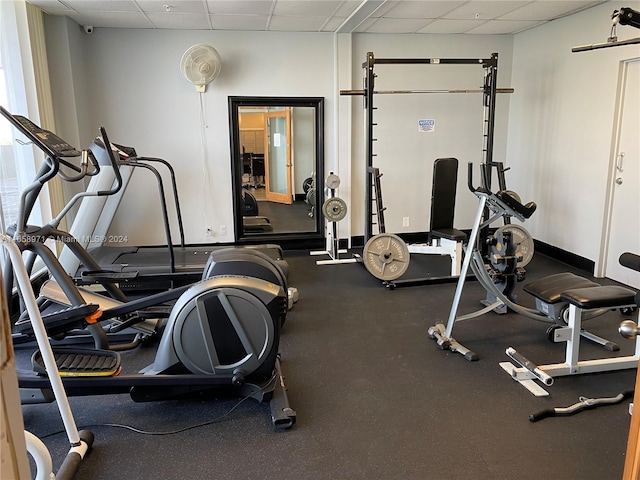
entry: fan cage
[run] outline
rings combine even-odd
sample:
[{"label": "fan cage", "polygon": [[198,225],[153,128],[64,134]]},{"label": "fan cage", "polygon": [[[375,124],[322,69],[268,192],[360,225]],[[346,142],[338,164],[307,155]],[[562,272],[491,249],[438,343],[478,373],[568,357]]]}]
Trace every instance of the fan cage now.
[{"label": "fan cage", "polygon": [[196,86],[199,91],[204,91],[204,87],[216,78],[220,74],[221,68],[221,57],[215,48],[209,45],[203,44],[198,44],[189,48],[183,55],[181,62],[181,70],[185,79]]}]

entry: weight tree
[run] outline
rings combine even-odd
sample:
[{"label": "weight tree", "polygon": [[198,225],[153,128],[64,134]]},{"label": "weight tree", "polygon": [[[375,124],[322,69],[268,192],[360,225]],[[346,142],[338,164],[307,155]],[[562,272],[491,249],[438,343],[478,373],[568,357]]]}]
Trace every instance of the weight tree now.
[{"label": "weight tree", "polygon": [[[512,93],[513,89],[497,89],[496,84],[497,80],[498,54],[494,52],[490,58],[461,58],[457,59],[439,58],[375,58],[373,52],[368,52],[366,60],[362,65],[364,76],[364,90],[341,90],[340,95],[351,95],[364,96],[364,106],[366,113],[366,140],[365,153],[367,163],[366,167],[365,192],[365,220],[364,239],[365,243],[373,236],[374,214],[372,207],[373,200],[372,183],[369,172],[372,171],[374,154],[373,149],[374,136],[373,129],[375,125],[373,117],[374,108],[374,96],[380,94],[394,94],[481,93],[483,97],[484,116],[483,123],[483,163],[486,167],[482,179],[484,187],[490,190],[491,186],[491,168],[498,165],[493,163],[493,142],[495,123],[495,101],[497,93]],[[480,65],[484,70],[484,78],[483,89],[432,90],[375,90],[375,79],[374,66],[384,65]],[[500,189],[504,189],[505,185],[500,185]]]}]

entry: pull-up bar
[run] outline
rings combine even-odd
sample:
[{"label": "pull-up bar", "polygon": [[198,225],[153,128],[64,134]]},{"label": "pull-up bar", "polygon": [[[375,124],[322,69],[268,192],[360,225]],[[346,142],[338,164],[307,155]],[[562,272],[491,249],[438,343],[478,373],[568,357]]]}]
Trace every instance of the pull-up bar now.
[{"label": "pull-up bar", "polygon": [[[482,89],[439,89],[437,90],[382,90],[374,91],[373,94],[447,94],[451,93],[456,94],[469,94],[486,93],[486,90]],[[340,95],[351,96],[367,96],[367,90],[340,90]],[[496,93],[514,93],[514,88],[496,88]]]}]

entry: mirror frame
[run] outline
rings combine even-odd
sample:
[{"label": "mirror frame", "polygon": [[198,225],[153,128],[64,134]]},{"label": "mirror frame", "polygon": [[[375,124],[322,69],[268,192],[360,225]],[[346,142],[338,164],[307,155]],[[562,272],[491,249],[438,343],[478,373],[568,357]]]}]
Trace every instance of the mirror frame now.
[{"label": "mirror frame", "polygon": [[[228,96],[230,130],[232,187],[234,224],[234,239],[236,243],[265,243],[271,241],[282,243],[292,243],[303,248],[301,241],[310,241],[309,245],[318,246],[323,245],[324,233],[324,222],[320,207],[324,199],[324,188],[316,188],[324,183],[324,97],[294,97]],[[315,231],[305,232],[275,233],[263,233],[252,235],[244,235],[242,220],[243,207],[242,202],[242,162],[240,146],[239,117],[239,107],[257,107],[255,106],[278,107],[314,107],[315,111],[316,144],[315,155],[316,192]]]}]

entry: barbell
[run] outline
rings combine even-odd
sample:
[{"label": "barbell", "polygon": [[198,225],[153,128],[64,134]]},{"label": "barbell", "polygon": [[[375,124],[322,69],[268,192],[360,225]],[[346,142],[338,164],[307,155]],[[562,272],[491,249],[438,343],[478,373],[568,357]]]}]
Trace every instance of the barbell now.
[{"label": "barbell", "polygon": [[[458,93],[466,94],[475,93],[485,93],[485,89],[453,89],[445,90],[441,89],[439,90],[375,90],[373,94],[429,94]],[[351,96],[365,96],[368,92],[363,89],[359,90],[340,90],[340,95]],[[514,93],[514,88],[497,88],[495,93]]]}]

